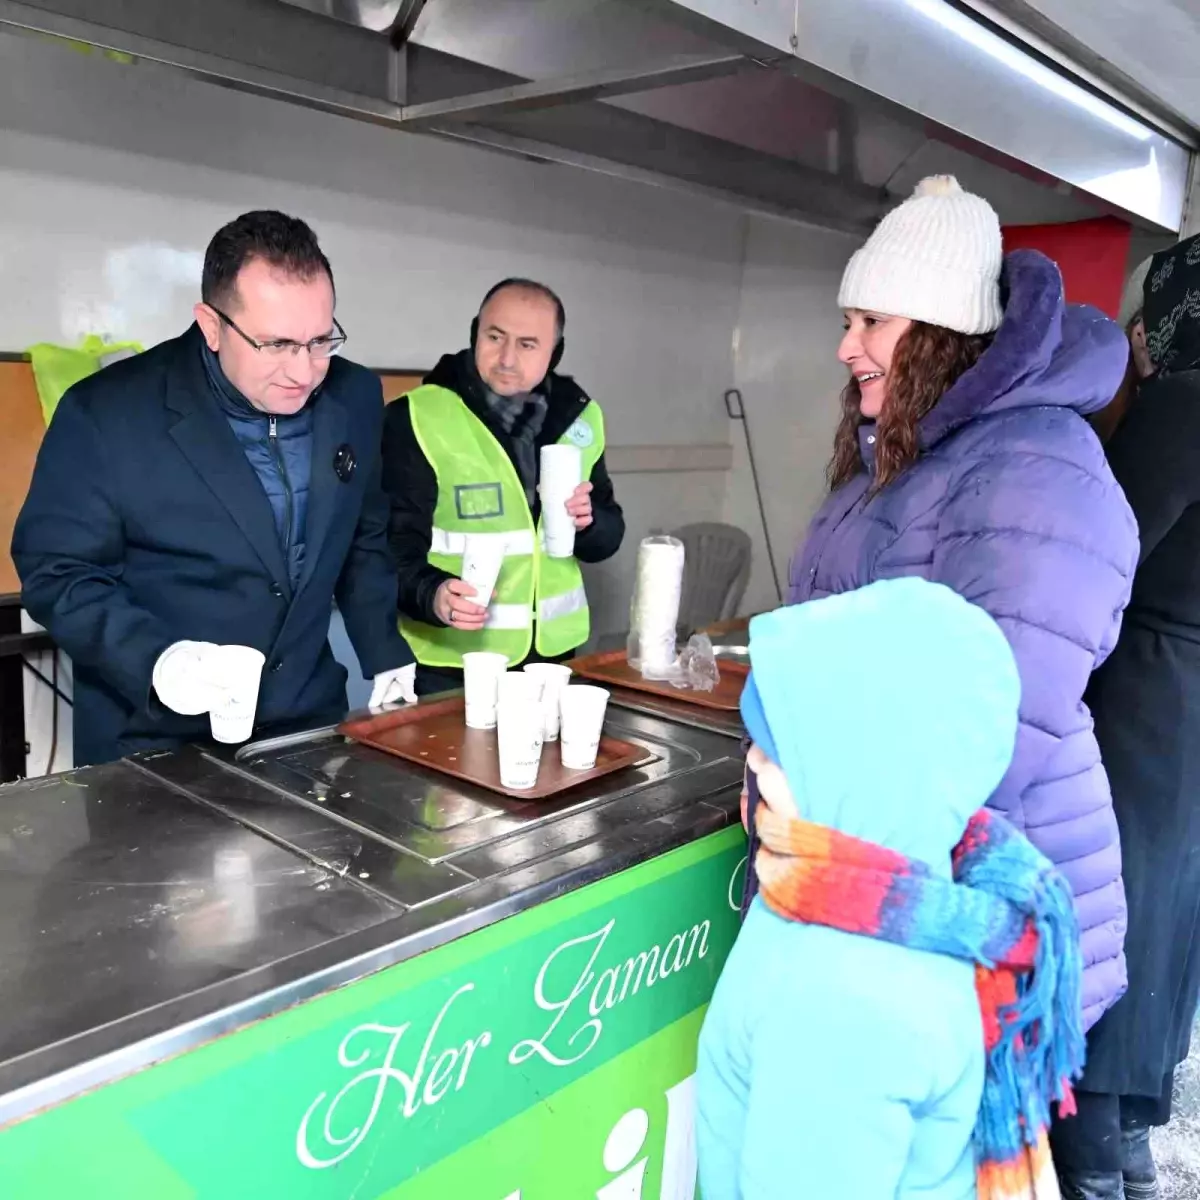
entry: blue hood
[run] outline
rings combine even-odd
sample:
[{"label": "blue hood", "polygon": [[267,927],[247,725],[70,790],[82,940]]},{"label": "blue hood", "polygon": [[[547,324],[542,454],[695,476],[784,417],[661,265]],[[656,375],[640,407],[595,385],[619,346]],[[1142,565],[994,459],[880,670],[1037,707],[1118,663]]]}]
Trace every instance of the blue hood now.
[{"label": "blue hood", "polygon": [[974,417],[1027,407],[1067,407],[1083,415],[1099,411],[1111,401],[1122,381],[1129,357],[1129,343],[1118,325],[1093,307],[1065,304],[1061,274],[1056,264],[1038,251],[1018,249],[1005,257],[1001,286],[1005,312],[992,344],[974,367],[961,376],[920,424],[921,446],[930,448]]},{"label": "blue hood", "polygon": [[751,674],[742,697],[742,715],[751,738],[785,772],[802,817],[945,869],[971,815],[986,803],[1010,765],[1017,729],[1021,682],[1006,638],[990,616],[942,585],[909,578],[876,583],[856,591],[754,617],[750,625]]}]

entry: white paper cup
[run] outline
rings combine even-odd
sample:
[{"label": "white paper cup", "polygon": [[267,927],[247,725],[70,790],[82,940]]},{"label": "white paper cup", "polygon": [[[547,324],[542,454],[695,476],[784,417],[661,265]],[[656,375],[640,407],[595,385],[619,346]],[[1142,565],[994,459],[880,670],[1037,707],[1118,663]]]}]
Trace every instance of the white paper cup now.
[{"label": "white paper cup", "polygon": [[561,763],[566,768],[587,770],[595,766],[609,693],[606,689],[590,685],[569,685],[562,690],[560,700],[561,722]]},{"label": "white paper cup", "polygon": [[537,680],[520,672],[507,672],[498,680],[497,732],[500,779],[504,787],[520,790],[534,788],[538,778],[543,740],[543,719],[540,705],[541,687]]},{"label": "white paper cup", "polygon": [[543,447],[540,452],[539,493],[541,501],[541,522],[544,546],[548,557],[571,557],[574,551],[575,529],[574,520],[566,510],[566,504],[571,495],[582,481],[582,462],[579,448],[572,445],[553,444]]},{"label": "white paper cup", "polygon": [[549,663],[535,663],[524,666],[524,673],[542,681],[543,689],[541,701],[544,725],[544,738],[546,742],[558,741],[560,729],[560,700],[562,690],[567,686],[572,673],[570,668],[564,665]]},{"label": "white paper cup", "polygon": [[489,604],[502,566],[505,554],[504,539],[495,535],[466,534],[461,578],[475,588],[475,595],[469,599],[485,607]]},{"label": "white paper cup", "polygon": [[507,658],[504,654],[491,652],[468,652],[463,654],[465,709],[465,723],[468,728],[481,729],[494,729],[497,722],[498,681],[507,669]]},{"label": "white paper cup", "polygon": [[265,655],[257,649],[236,645],[222,645],[213,652],[214,676],[219,682],[217,696],[210,711],[210,725],[213,738],[217,741],[228,744],[240,744],[249,740],[253,732],[262,672],[265,662]]}]

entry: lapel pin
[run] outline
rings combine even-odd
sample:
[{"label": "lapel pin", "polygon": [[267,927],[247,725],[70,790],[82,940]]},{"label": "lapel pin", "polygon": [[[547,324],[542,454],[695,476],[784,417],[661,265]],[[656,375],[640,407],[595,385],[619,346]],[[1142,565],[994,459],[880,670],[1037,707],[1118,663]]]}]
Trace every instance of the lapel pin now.
[{"label": "lapel pin", "polygon": [[344,483],[349,481],[353,475],[356,467],[356,460],[353,449],[349,444],[343,444],[337,450],[334,456],[333,464],[335,472],[340,480]]}]

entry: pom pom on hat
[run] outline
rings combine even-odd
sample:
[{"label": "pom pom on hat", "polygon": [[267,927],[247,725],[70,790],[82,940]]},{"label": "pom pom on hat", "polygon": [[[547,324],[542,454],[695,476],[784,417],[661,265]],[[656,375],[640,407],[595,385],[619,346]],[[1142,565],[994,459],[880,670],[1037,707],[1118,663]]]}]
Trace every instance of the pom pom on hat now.
[{"label": "pom pom on hat", "polygon": [[888,214],[848,264],[839,294],[839,307],[907,318],[973,335],[994,332],[1002,320],[999,284],[1003,251],[999,220],[990,205],[980,197],[964,191],[954,177],[942,175],[921,180],[910,199]]},{"label": "pom pom on hat", "polygon": [[914,190],[913,197],[937,197],[958,194],[962,194],[962,189],[954,176],[942,175],[928,177],[919,182]]}]

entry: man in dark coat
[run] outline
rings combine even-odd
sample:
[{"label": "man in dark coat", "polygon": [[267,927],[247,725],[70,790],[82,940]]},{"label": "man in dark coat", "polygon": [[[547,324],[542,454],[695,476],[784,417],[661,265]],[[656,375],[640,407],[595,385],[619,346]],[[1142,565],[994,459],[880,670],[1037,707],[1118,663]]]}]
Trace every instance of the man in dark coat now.
[{"label": "man in dark coat", "polygon": [[1128,908],[1126,947],[1130,981],[1127,994],[1090,1033],[1086,1072],[1077,1091],[1079,1117],[1056,1125],[1054,1154],[1067,1186],[1063,1196],[1108,1197],[1154,1200],[1158,1195],[1148,1129],[1170,1120],[1174,1072],[1187,1055],[1200,989],[1200,661],[1200,474],[1195,463],[1200,440],[1200,237],[1155,255],[1145,276],[1142,320],[1154,375],[1143,382],[1108,447],[1109,462],[1138,520],[1142,550],[1123,630],[1113,655],[1095,676],[1087,697],[1110,783],[1121,839]]},{"label": "man in dark coat", "polygon": [[205,737],[208,712],[230,684],[224,644],[251,646],[266,655],[256,715],[258,729],[330,722],[346,712],[346,675],[327,645],[329,622],[335,598],[366,676],[376,681],[372,704],[413,698],[414,659],[395,622],[396,575],[387,546],[387,502],[380,486],[381,383],[370,371],[336,356],[346,338],[334,317],[335,290],[329,264],[308,226],[279,212],[247,213],[218,232],[208,247],[195,323],[183,336],[92,375],[65,394],[47,432],[12,542],[25,606],[73,661],[75,761],[80,766]]}]

